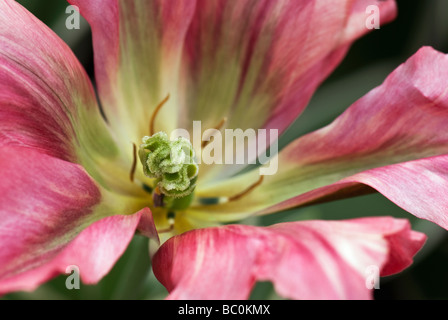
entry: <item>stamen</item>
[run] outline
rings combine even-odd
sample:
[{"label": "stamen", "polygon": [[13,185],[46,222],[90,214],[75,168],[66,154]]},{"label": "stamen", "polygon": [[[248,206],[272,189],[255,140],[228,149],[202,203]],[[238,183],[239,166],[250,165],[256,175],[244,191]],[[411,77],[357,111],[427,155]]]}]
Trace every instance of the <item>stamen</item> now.
[{"label": "stamen", "polygon": [[165,195],[161,193],[159,187],[156,187],[153,194],[153,203],[155,207],[163,207],[164,205],[164,199]]},{"label": "stamen", "polygon": [[241,192],[238,194],[228,198],[228,200],[229,202],[238,200],[250,193],[252,191],[262,183],[264,179],[264,177],[265,176],[261,175],[257,182],[253,184],[252,185],[242,192]]},{"label": "stamen", "polygon": [[130,176],[130,181],[133,182],[134,182],[135,173],[137,164],[137,147],[135,143],[133,143],[133,162],[131,167]]},{"label": "stamen", "polygon": [[210,197],[212,198],[199,198],[198,200],[200,205],[216,205],[224,203],[228,201],[228,198],[224,197],[213,197],[215,198]]},{"label": "stamen", "polygon": [[151,117],[150,122],[149,128],[150,136],[154,135],[155,133],[154,126],[155,128],[155,120],[159,112],[169,99],[170,98],[170,94],[168,94],[166,98],[161,102],[159,104],[154,111]]},{"label": "stamen", "polygon": [[159,234],[163,233],[167,233],[172,231],[174,230],[175,220],[175,213],[171,211],[167,213],[167,218],[169,226],[169,227],[165,229],[159,230],[158,231]]},{"label": "stamen", "polygon": [[197,199],[200,205],[213,205],[222,204],[238,200],[250,193],[262,183],[264,179],[264,176],[260,176],[260,178],[253,184],[243,191],[233,196],[229,197],[225,197],[205,198],[201,198]]},{"label": "stamen", "polygon": [[[221,130],[227,121],[227,117],[224,117],[219,123],[216,127],[212,128],[216,130]],[[206,140],[204,141],[202,141],[202,143],[201,147],[204,148],[210,143],[210,140],[211,136],[208,136]]]}]

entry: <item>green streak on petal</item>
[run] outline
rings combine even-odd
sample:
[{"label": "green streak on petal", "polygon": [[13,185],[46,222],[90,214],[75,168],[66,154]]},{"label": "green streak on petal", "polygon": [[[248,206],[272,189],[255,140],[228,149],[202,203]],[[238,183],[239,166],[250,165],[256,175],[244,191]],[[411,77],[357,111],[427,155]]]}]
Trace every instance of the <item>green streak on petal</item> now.
[{"label": "green streak on petal", "polygon": [[80,97],[75,97],[78,107],[77,121],[75,126],[74,144],[79,164],[81,164],[93,179],[104,189],[118,194],[129,195],[135,197],[145,197],[144,191],[135,184],[130,181],[129,177],[132,161],[132,145],[129,141],[128,145],[118,144],[113,134],[108,125],[101,115],[99,110],[94,106],[87,106],[85,101]]}]

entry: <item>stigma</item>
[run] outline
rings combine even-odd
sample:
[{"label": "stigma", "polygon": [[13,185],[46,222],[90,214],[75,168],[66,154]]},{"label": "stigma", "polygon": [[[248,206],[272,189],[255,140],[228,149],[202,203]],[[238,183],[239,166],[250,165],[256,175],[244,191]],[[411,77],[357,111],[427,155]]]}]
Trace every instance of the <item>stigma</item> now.
[{"label": "stigma", "polygon": [[155,188],[153,196],[156,197],[154,203],[158,206],[165,206],[175,209],[179,206],[183,207],[189,203],[192,197],[196,184],[199,168],[196,161],[193,147],[189,140],[180,137],[175,140],[170,140],[165,132],[160,132],[150,136],[143,137],[138,153],[143,169],[145,175],[150,178],[155,179]]}]

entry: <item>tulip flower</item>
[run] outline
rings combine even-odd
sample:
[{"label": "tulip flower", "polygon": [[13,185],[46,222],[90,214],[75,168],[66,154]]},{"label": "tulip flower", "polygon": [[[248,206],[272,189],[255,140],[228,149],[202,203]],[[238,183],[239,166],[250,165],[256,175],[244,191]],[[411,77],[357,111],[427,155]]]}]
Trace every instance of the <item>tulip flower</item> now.
[{"label": "tulip flower", "polygon": [[[295,140],[275,156],[279,168],[275,174],[260,177],[259,167],[199,163],[193,143],[186,138],[172,139],[167,135],[180,127],[191,133],[194,120],[220,132],[226,129],[275,129],[280,135],[305,108],[314,92],[345,56],[351,44],[366,32],[366,7],[378,5],[382,24],[391,21],[396,15],[395,1],[343,0],[336,4],[323,0],[159,0],[143,1],[95,0],[71,0],[92,27],[97,98],[92,83],[70,49],[52,31],[13,0],[0,0],[0,294],[21,290],[32,290],[76,264],[84,284],[95,284],[110,271],[137,232],[161,244],[151,259],[154,273],[169,292],[169,299],[247,299],[256,281],[271,281],[279,295],[294,299],[369,299],[373,294],[366,284],[366,271],[374,265],[382,276],[398,273],[410,265],[427,237],[411,229],[408,220],[388,217],[364,218],[342,221],[314,220],[283,223],[267,227],[236,224],[247,217],[269,214],[318,202],[354,195],[366,188],[373,188],[410,213],[447,228],[448,152],[448,56],[425,46],[388,76],[384,83],[358,100],[330,125]],[[202,149],[211,141],[203,141]]]}]

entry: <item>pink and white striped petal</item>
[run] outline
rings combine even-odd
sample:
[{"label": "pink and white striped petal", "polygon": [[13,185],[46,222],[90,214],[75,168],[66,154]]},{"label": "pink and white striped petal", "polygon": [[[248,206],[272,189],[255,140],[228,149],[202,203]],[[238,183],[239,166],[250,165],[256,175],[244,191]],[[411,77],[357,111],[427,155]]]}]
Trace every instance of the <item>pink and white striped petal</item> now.
[{"label": "pink and white striped petal", "polygon": [[167,299],[247,299],[256,281],[272,281],[278,294],[287,298],[298,299],[370,299],[373,291],[368,288],[370,271],[373,265],[384,276],[401,271],[412,263],[413,257],[423,245],[426,238],[423,234],[411,230],[407,220],[384,218],[367,218],[343,221],[309,221],[285,223],[263,228],[250,226],[232,225],[215,228],[195,230],[170,239],[161,247],[154,257],[153,268],[156,276],[170,293]]},{"label": "pink and white striped petal", "polygon": [[369,5],[377,5],[381,14],[380,21],[385,24],[395,18],[396,10],[395,1],[357,0],[341,1],[336,5],[320,0],[301,1],[291,0],[244,0],[240,1],[216,0],[198,0],[195,13],[186,40],[185,64],[187,68],[185,72],[189,116],[188,121],[201,120],[204,127],[212,128],[224,118],[228,118],[227,127],[233,129],[262,128],[262,127],[279,129],[280,133],[302,112],[317,87],[341,61],[351,43],[370,30],[365,27],[366,9]]},{"label": "pink and white striped petal", "polygon": [[181,59],[185,36],[196,5],[196,1],[170,0],[128,1],[106,0],[91,1],[87,0],[70,0],[69,2],[79,7],[81,15],[85,17],[92,27],[94,47],[96,80],[103,108],[112,128],[125,143],[129,141],[140,142],[142,137],[149,134],[149,123],[153,112],[157,105],[170,93],[170,99],[158,115],[155,130],[169,132],[177,128],[177,118],[180,108],[185,105],[181,98],[181,92],[179,79]]},{"label": "pink and white striped petal", "polygon": [[81,164],[95,180],[118,192],[139,193],[128,181],[129,169],[132,162],[132,147],[127,140],[126,145],[118,147],[106,123],[100,113],[93,88],[89,79],[83,68],[68,46],[50,29],[14,0],[0,0],[0,146],[11,145],[33,148],[43,153],[65,160]]},{"label": "pink and white striped petal", "polygon": [[[244,207],[248,212],[269,213],[337,196],[346,196],[359,189],[360,183],[371,186],[399,205],[414,214],[448,228],[447,202],[444,196],[448,185],[445,156],[448,152],[448,134],[445,129],[448,125],[448,56],[427,47],[422,49],[392,73],[381,86],[373,90],[356,102],[329,126],[298,139],[281,151],[278,157],[279,171],[274,175],[265,177],[262,185],[241,200],[222,206],[194,208],[195,213],[204,216],[212,212],[215,217],[220,213],[235,216]],[[258,179],[258,169],[220,185],[215,185],[204,194],[199,189],[197,194],[201,196],[222,195],[234,194],[236,186],[242,190]]]}]

